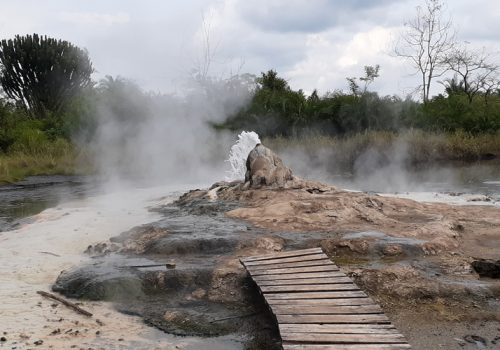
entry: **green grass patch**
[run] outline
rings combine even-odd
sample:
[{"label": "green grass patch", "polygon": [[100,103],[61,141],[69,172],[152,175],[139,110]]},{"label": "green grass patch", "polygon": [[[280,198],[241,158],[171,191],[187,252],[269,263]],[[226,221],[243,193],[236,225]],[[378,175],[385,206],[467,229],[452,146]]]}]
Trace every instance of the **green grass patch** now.
[{"label": "green grass patch", "polygon": [[92,167],[89,161],[90,158],[87,152],[76,148],[69,142],[63,139],[59,139],[49,142],[38,143],[33,148],[24,144],[12,148],[14,149],[6,154],[0,153],[0,184],[10,183],[18,181],[28,176],[41,175],[69,175],[86,174],[92,172]]}]

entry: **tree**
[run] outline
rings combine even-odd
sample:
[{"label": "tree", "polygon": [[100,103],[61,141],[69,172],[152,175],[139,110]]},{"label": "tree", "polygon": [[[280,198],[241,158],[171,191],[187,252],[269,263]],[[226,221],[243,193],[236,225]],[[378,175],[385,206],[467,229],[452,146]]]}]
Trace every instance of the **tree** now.
[{"label": "tree", "polygon": [[277,71],[270,70],[266,73],[262,72],[260,77],[255,80],[260,85],[262,89],[267,89],[273,91],[285,91],[290,89],[288,83],[285,79],[278,77]]},{"label": "tree", "polygon": [[374,66],[364,66],[365,76],[359,78],[359,80],[365,82],[362,90],[357,82],[358,78],[354,77],[347,77],[346,80],[348,81],[349,89],[352,95],[356,97],[366,94],[368,90],[369,85],[374,82],[375,78],[379,77],[380,64],[379,66],[378,64]]},{"label": "tree", "polygon": [[363,92],[366,93],[370,84],[374,82],[375,78],[379,77],[380,64],[379,66],[378,64],[374,66],[365,66],[364,68],[365,72],[365,76],[363,77],[358,78],[365,83],[364,84]]},{"label": "tree", "polygon": [[456,76],[452,77],[454,78],[447,78],[442,82],[440,82],[444,85],[446,94],[449,96],[454,95],[461,94],[465,93],[464,84],[462,80],[461,80]]},{"label": "tree", "polygon": [[0,41],[0,82],[7,97],[15,100],[26,108],[31,117],[43,119],[51,113],[57,115],[62,111],[68,102],[84,88],[91,85],[92,64],[86,51],[81,49],[66,41],[33,34],[24,36],[17,35],[14,39]]},{"label": "tree", "polygon": [[444,62],[444,59],[453,48],[455,43],[455,34],[452,27],[452,23],[450,19],[445,19],[444,14],[443,3],[439,0],[425,0],[425,6],[421,6],[417,7],[417,13],[415,18],[405,23],[406,30],[401,35],[400,40],[396,46],[395,53],[398,56],[409,60],[416,71],[421,77],[421,84],[419,87],[422,93],[423,102],[427,103],[429,99],[430,90],[433,79],[441,76],[446,72],[448,68]]},{"label": "tree", "polygon": [[467,96],[470,104],[478,93],[483,92],[488,95],[498,84],[497,76],[500,70],[499,66],[490,62],[490,55],[483,50],[481,51],[469,49],[465,45],[460,47],[455,48],[445,57],[444,61],[450,71],[454,72],[455,76],[460,78],[463,87],[463,91]]}]

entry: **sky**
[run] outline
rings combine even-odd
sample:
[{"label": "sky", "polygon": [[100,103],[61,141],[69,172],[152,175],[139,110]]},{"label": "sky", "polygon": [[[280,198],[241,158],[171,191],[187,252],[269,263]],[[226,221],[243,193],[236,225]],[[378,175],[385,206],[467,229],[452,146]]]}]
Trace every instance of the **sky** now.
[{"label": "sky", "polygon": [[[67,40],[87,49],[96,70],[94,76],[96,80],[108,75],[125,77],[134,80],[146,90],[168,93],[182,90],[183,83],[192,71],[198,69],[209,61],[209,75],[219,79],[238,73],[258,74],[273,68],[295,89],[301,88],[307,93],[317,88],[321,94],[338,89],[347,90],[346,78],[363,76],[363,66],[380,64],[380,76],[371,87],[380,94],[405,96],[413,91],[418,84],[418,79],[409,63],[393,55],[393,48],[406,21],[414,17],[421,0],[221,0],[88,0],[84,1],[64,0],[0,0],[0,39],[10,38],[17,34],[37,33]],[[495,53],[500,52],[500,1],[484,0],[448,0],[445,10],[452,20],[460,42]],[[203,59],[208,51],[210,60]],[[500,56],[494,57],[500,64]],[[439,92],[438,85],[433,92]]]}]

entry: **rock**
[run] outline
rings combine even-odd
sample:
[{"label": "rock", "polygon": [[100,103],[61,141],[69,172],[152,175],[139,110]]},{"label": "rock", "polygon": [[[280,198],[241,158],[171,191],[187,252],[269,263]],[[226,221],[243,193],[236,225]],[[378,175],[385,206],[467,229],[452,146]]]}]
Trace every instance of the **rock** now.
[{"label": "rock", "polygon": [[268,251],[281,251],[283,248],[285,244],[285,240],[283,238],[277,237],[260,237],[255,240],[254,244],[256,248],[260,248],[264,249]]},{"label": "rock", "polygon": [[198,299],[203,299],[207,294],[206,290],[202,289],[203,288],[199,288],[197,289],[191,293],[191,297],[194,299],[200,300]]},{"label": "rock", "polygon": [[471,263],[472,267],[481,277],[500,278],[500,260],[493,260],[479,259],[481,260],[476,260]]},{"label": "rock", "polygon": [[387,256],[396,256],[400,255],[404,253],[403,248],[398,244],[387,244],[383,249],[383,254]]},{"label": "rock", "polygon": [[261,144],[257,144],[253,150],[249,153],[246,164],[247,171],[245,177],[245,182],[249,182],[251,188],[258,188],[262,186],[273,186],[284,187],[286,182],[293,179],[292,172],[289,168],[284,165],[281,159],[271,150]]},{"label": "rock", "polygon": [[487,340],[480,336],[476,335],[467,335],[462,338],[465,340],[465,341],[471,344],[474,344],[479,347],[482,348],[486,347],[487,343]]}]

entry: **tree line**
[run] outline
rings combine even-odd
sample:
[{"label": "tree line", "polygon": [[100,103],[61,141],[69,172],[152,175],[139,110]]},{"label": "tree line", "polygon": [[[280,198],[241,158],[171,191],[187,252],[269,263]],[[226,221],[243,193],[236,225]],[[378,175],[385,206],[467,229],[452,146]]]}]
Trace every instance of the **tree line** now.
[{"label": "tree line", "polygon": [[278,76],[277,72],[273,70],[263,73],[256,79],[257,87],[250,103],[223,122],[214,125],[217,129],[244,130],[254,130],[264,136],[298,136],[306,134],[345,135],[368,131],[391,131],[396,132],[409,129],[419,129],[438,132],[447,132],[462,131],[474,134],[481,133],[497,133],[500,129],[500,90],[484,92],[477,91],[472,100],[467,91],[453,78],[440,94],[431,98],[426,103],[407,98],[403,99],[395,95],[389,96],[382,96],[368,89],[369,84],[378,76],[379,67],[366,66],[364,76],[357,78],[347,77],[348,92],[340,90],[319,95],[316,90],[307,97],[302,90],[293,90],[284,78]]},{"label": "tree line", "polygon": [[[403,98],[395,95],[381,96],[371,89],[372,84],[384,71],[379,65],[365,66],[361,77],[346,77],[346,90],[337,90],[320,95],[316,90],[309,94],[291,88],[287,81],[274,70],[270,70],[257,77],[248,74],[238,75],[218,81],[204,75],[198,83],[209,99],[217,101],[222,94],[237,92],[250,95],[249,101],[242,107],[236,104],[223,109],[228,116],[226,120],[211,124],[214,128],[236,130],[253,129],[263,136],[286,136],[310,133],[330,135],[346,135],[373,130],[395,131],[413,129],[450,132],[460,130],[470,133],[497,133],[500,128],[500,92],[499,65],[495,63],[494,56],[485,50],[471,49],[468,44],[458,44],[451,20],[447,19],[443,2],[439,0],[425,0],[424,5],[418,8],[415,17],[407,22],[395,50],[396,55],[408,61],[421,77],[421,83],[417,88],[421,95],[421,99]],[[147,93],[131,81],[121,78],[107,77],[98,82],[91,80],[94,69],[87,51],[66,41],[33,34],[0,40],[0,151],[7,152],[22,145],[53,141],[60,138],[69,140],[77,133],[80,139],[90,140],[97,127],[97,117],[104,108],[127,120],[135,120],[137,124],[155,102],[154,94]],[[436,90],[436,83],[440,92],[436,97],[429,94],[432,89]]]}]

